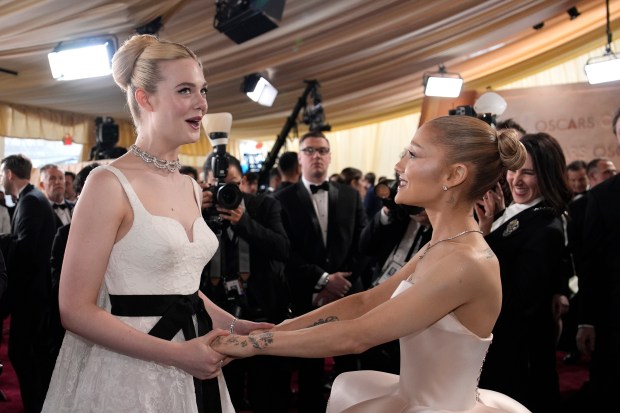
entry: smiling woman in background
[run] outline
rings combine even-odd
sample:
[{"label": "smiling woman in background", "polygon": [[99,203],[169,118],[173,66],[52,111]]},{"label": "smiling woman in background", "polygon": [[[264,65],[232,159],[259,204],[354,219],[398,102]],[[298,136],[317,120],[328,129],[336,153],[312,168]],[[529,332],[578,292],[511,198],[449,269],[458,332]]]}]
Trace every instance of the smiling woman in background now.
[{"label": "smiling woman in background", "polygon": [[503,199],[499,186],[485,194],[476,204],[476,210],[485,239],[499,260],[503,298],[502,308],[493,332],[494,339],[487,354],[480,381],[482,387],[502,392],[516,399],[535,412],[556,412],[559,399],[559,382],[556,367],[556,345],[560,318],[568,309],[568,279],[572,274],[562,218],[572,194],[567,183],[565,158],[559,143],[547,133],[526,134],[520,139],[527,151],[527,158],[523,167],[507,171],[506,178],[514,201],[494,220],[503,208]]}]

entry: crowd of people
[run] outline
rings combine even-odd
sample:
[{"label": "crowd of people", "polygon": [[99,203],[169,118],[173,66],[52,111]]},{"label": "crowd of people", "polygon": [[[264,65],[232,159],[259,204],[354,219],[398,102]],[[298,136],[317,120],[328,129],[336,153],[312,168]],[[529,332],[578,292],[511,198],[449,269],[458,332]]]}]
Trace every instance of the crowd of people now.
[{"label": "crowd of people", "polygon": [[[138,135],[128,152],[106,165],[90,164],[76,174],[51,164],[39,168],[40,182],[30,183],[32,164],[24,155],[10,155],[0,161],[0,189],[15,202],[13,207],[0,206],[0,311],[10,322],[8,350],[18,378],[25,412],[223,412],[288,413],[293,405],[300,413],[456,411],[467,412],[553,412],[561,405],[555,352],[564,344],[570,356],[590,359],[589,405],[599,407],[609,404],[620,381],[620,264],[617,252],[620,229],[620,179],[611,160],[604,158],[568,162],[558,141],[548,133],[528,133],[513,120],[494,125],[472,116],[442,116],[422,124],[395,162],[393,180],[351,166],[330,175],[332,152],[327,134],[313,130],[299,137],[299,150],[281,153],[266,191],[258,193],[259,174],[244,171],[238,159],[226,152],[226,175],[219,183],[213,171],[213,154],[207,156],[202,171],[178,163],[179,147],[199,140],[202,116],[207,112],[206,83],[200,62],[189,48],[147,35],[134,35],[113,56],[113,77],[125,95]],[[231,208],[214,197],[213,184],[239,187],[239,200]],[[620,110],[616,111],[612,128],[620,146]],[[326,376],[326,359],[334,360],[332,376]]]}]

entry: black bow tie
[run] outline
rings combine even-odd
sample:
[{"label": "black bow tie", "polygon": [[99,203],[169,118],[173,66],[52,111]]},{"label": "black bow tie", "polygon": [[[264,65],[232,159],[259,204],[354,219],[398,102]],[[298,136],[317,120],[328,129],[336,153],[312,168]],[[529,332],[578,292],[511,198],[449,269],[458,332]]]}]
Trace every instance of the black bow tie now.
[{"label": "black bow tie", "polygon": [[68,207],[65,203],[61,204],[58,204],[54,203],[53,206],[54,209],[67,209]]},{"label": "black bow tie", "polygon": [[313,195],[314,194],[321,189],[327,191],[329,191],[329,185],[327,181],[324,181],[322,184],[318,185],[310,184],[310,189]]}]

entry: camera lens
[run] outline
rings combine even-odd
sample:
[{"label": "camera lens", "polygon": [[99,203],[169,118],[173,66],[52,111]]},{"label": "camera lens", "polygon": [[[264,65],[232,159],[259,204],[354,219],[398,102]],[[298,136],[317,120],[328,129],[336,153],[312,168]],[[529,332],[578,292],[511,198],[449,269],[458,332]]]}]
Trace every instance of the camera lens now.
[{"label": "camera lens", "polygon": [[379,183],[375,185],[375,192],[376,196],[382,199],[386,199],[390,198],[391,190],[391,181],[386,180]]},{"label": "camera lens", "polygon": [[242,198],[241,192],[238,186],[234,184],[225,184],[220,187],[217,193],[217,204],[222,207],[231,210],[237,208],[241,202]]}]

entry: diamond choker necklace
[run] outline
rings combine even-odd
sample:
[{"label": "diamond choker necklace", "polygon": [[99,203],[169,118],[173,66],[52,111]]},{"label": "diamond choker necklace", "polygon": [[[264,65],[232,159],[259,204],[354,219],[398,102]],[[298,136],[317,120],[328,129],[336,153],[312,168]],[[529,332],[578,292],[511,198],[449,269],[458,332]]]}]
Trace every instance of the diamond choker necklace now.
[{"label": "diamond choker necklace", "polygon": [[174,161],[169,161],[161,159],[151,155],[144,151],[134,144],[133,143],[130,147],[131,153],[140,158],[147,163],[152,163],[156,168],[169,170],[167,171],[171,172],[175,172],[181,168],[181,164],[178,159]]}]

